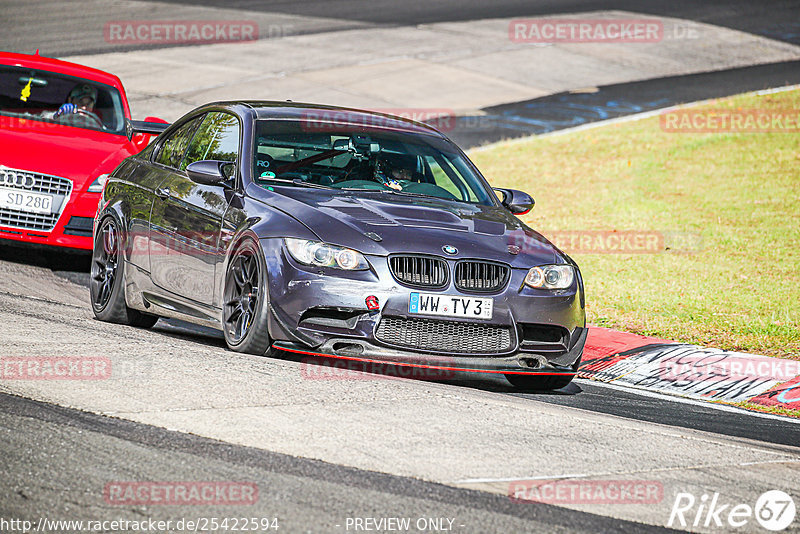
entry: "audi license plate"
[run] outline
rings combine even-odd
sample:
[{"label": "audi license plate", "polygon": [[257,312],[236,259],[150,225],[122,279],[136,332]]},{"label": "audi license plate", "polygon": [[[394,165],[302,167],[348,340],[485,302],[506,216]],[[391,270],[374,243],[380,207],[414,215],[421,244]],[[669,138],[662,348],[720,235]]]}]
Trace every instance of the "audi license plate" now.
[{"label": "audi license plate", "polygon": [[51,195],[37,193],[16,189],[0,187],[0,207],[20,211],[41,214],[52,214],[53,198]]},{"label": "audi license plate", "polygon": [[438,294],[432,294],[412,292],[409,298],[409,314],[432,315],[484,319],[491,319],[493,311],[493,298],[480,298]]}]

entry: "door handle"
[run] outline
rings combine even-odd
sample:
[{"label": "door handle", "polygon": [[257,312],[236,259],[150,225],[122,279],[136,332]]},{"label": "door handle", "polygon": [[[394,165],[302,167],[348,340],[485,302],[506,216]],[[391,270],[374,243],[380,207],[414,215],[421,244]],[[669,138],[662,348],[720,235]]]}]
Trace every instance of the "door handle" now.
[{"label": "door handle", "polygon": [[166,188],[157,188],[155,191],[155,195],[160,198],[163,199],[167,199],[171,196],[171,192],[170,189],[165,187]]}]

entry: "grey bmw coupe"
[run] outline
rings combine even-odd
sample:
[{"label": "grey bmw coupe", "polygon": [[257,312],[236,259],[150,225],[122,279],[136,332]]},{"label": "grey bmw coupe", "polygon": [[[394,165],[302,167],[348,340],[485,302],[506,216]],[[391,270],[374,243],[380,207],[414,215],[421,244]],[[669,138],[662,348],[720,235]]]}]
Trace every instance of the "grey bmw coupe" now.
[{"label": "grey bmw coupe", "polygon": [[[220,329],[230,350],[261,355],[283,352],[432,369],[504,374],[515,387],[549,390],[567,385],[577,372],[587,334],[583,282],[576,262],[515,217],[532,209],[533,201],[525,192],[492,188],[465,154],[436,129],[417,122],[371,112],[309,104],[239,101],[208,104],[192,111],[165,129],[148,148],[122,162],[106,182],[94,223],[94,245],[91,275],[91,304],[97,319],[149,328],[160,317],[176,318]],[[131,128],[149,132],[145,123]]]}]

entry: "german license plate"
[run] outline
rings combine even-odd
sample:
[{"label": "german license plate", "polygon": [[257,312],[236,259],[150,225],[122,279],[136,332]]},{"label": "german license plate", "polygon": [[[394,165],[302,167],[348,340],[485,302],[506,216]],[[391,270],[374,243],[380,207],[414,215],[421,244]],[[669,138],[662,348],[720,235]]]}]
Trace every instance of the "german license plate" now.
[{"label": "german license plate", "polygon": [[20,211],[41,214],[51,214],[53,205],[53,197],[50,195],[30,192],[22,190],[10,188],[0,187],[0,207]]},{"label": "german license plate", "polygon": [[493,299],[487,298],[466,297],[454,295],[432,294],[412,292],[409,298],[409,314],[432,315],[466,318],[491,319],[493,311]]}]

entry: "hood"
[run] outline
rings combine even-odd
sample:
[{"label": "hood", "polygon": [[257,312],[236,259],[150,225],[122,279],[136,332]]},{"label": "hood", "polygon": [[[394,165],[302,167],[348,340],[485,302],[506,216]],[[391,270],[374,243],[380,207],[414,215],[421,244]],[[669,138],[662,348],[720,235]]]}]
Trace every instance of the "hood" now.
[{"label": "hood", "polygon": [[[549,241],[526,226],[504,208],[452,202],[433,198],[404,196],[378,192],[361,192],[351,195],[325,190],[290,187],[275,187],[275,194],[270,196],[268,203],[294,217],[310,228],[322,241],[355,249],[367,254],[386,255],[392,253],[423,253],[456,259],[469,258],[482,258],[508,263],[515,267],[526,268],[536,265],[566,262],[564,258]],[[459,250],[456,254],[448,255],[442,249],[447,244]],[[380,242],[366,235],[373,234],[380,237]],[[512,254],[510,248],[519,252]]]},{"label": "hood", "polygon": [[125,158],[137,152],[125,136],[63,125],[2,116],[0,120],[0,165],[13,168],[68,178],[73,181],[73,191],[85,190],[88,186],[88,181],[103,173],[110,173]]}]

